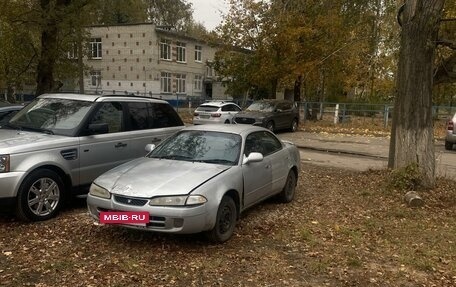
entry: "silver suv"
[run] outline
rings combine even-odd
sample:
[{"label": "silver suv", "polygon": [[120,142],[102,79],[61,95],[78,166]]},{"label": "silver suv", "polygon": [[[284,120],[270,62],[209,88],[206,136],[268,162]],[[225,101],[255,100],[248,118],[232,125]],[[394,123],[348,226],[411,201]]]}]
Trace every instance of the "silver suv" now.
[{"label": "silver suv", "polygon": [[146,155],[145,146],[150,143],[156,144],[184,127],[183,122],[173,108],[165,101],[155,99],[129,96],[109,96],[70,94],[45,94],[40,96],[20,111],[6,124],[0,130],[0,205],[14,207],[19,218],[33,221],[46,220],[54,216],[70,193],[76,194],[87,192],[89,186],[94,179],[106,171],[129,160]]},{"label": "silver suv", "polygon": [[447,150],[451,150],[453,149],[453,145],[456,144],[456,132],[455,128],[456,122],[456,114],[454,114],[452,118],[448,121],[447,126],[447,133],[445,139],[445,149]]}]

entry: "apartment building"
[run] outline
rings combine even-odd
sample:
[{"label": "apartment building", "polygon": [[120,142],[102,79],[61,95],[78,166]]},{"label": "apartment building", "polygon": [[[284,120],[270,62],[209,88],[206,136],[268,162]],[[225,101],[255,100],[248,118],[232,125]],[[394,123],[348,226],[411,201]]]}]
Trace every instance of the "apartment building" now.
[{"label": "apartment building", "polygon": [[223,85],[215,76],[212,64],[217,48],[209,45],[204,41],[162,28],[149,23],[108,26],[93,26],[88,29],[91,35],[89,57],[84,62],[90,69],[84,80],[85,92],[92,93],[137,94],[158,97],[168,100],[196,98],[211,99],[227,99]]}]

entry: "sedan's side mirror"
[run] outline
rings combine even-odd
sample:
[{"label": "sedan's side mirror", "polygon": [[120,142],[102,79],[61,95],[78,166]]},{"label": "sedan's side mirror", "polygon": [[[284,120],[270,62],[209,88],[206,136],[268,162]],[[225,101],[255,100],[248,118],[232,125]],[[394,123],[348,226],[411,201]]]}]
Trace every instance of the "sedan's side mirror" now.
[{"label": "sedan's side mirror", "polygon": [[155,149],[156,145],[155,147],[155,144],[148,144],[145,146],[145,150],[148,152],[150,152]]},{"label": "sedan's side mirror", "polygon": [[261,162],[263,159],[264,158],[262,154],[257,152],[252,152],[246,157],[244,157],[243,162],[243,164],[246,164],[254,162]]}]

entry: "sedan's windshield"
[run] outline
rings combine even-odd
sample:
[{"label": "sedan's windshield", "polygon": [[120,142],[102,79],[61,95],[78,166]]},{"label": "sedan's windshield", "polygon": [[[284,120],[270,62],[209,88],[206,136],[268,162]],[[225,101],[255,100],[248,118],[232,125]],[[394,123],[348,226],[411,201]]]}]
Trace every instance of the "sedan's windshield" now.
[{"label": "sedan's windshield", "polygon": [[234,165],[238,163],[241,146],[241,136],[239,135],[229,133],[206,131],[182,131],[169,138],[169,139],[150,153],[148,157],[155,158],[202,162],[227,165]]},{"label": "sedan's windshield", "polygon": [[248,111],[252,111],[269,112],[273,112],[275,108],[273,104],[270,102],[258,101],[260,102],[255,102],[250,105],[246,110]]},{"label": "sedan's windshield", "polygon": [[53,134],[67,135],[69,136],[73,135],[74,130],[81,122],[92,106],[94,102],[75,100],[47,98],[40,98],[35,100],[20,111],[9,121],[8,126],[13,128],[45,132]]}]

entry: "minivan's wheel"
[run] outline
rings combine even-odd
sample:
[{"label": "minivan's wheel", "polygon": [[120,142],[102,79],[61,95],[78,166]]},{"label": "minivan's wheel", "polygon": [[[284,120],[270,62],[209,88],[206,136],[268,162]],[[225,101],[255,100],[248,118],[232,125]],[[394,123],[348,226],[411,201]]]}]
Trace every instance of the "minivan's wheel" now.
[{"label": "minivan's wheel", "polygon": [[221,243],[227,241],[233,234],[237,218],[237,212],[235,203],[233,199],[229,196],[225,195],[222,199],[219,205],[217,213],[216,222],[214,228],[207,233],[208,238],[212,241],[217,243]]},{"label": "minivan's wheel", "polygon": [[266,125],[266,128],[272,132],[274,132],[275,126],[273,121],[268,121]]},{"label": "minivan's wheel", "polygon": [[297,119],[293,119],[293,122],[292,120],[290,131],[292,132],[296,132],[298,129],[298,121]]},{"label": "minivan's wheel", "polygon": [[225,120],[224,124],[230,124],[230,120],[226,119],[228,120]]},{"label": "minivan's wheel", "polygon": [[284,187],[282,191],[279,195],[279,197],[280,201],[284,203],[288,203],[292,201],[294,198],[297,179],[295,172],[292,170],[290,170]]},{"label": "minivan's wheel", "polygon": [[453,143],[451,142],[445,141],[445,149],[448,150],[452,150],[453,146]]},{"label": "minivan's wheel", "polygon": [[27,176],[19,188],[16,210],[17,216],[21,219],[29,221],[41,221],[49,219],[56,215],[63,203],[64,185],[62,180],[58,174],[51,170],[45,169],[41,169],[33,172]]}]

